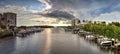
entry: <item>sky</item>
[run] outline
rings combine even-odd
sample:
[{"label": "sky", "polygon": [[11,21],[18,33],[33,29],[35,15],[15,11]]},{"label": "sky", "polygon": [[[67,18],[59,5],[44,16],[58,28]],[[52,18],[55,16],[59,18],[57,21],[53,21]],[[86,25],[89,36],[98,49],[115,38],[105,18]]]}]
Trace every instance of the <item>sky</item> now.
[{"label": "sky", "polygon": [[79,18],[80,20],[84,20],[101,21],[107,21],[105,22],[115,21],[120,22],[120,0],[0,0],[0,13],[9,12],[17,13],[17,24],[18,26],[25,25],[36,25],[45,24],[54,23],[58,23],[62,21],[68,21],[65,23],[68,23],[70,19],[71,20],[75,18]]}]

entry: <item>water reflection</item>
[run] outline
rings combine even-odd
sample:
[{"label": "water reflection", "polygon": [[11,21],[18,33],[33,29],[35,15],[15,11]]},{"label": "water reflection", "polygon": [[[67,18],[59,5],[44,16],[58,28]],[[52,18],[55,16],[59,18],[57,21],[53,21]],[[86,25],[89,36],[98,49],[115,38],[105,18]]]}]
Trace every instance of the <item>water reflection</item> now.
[{"label": "water reflection", "polygon": [[1,46],[0,47],[0,54],[114,54],[119,54],[119,51],[116,51],[115,49],[114,53],[113,52],[113,50],[111,51],[99,48],[99,46],[98,46],[94,43],[84,39],[84,38],[81,37],[77,35],[73,34],[70,33],[72,32],[64,32],[64,29],[62,28],[47,28],[42,32],[40,32],[32,34],[29,35],[21,38],[22,37],[17,37],[13,39],[10,39]]},{"label": "water reflection", "polygon": [[50,54],[51,46],[51,34],[52,32],[50,28],[46,28],[45,30],[46,36],[46,40],[45,45],[44,54]]}]

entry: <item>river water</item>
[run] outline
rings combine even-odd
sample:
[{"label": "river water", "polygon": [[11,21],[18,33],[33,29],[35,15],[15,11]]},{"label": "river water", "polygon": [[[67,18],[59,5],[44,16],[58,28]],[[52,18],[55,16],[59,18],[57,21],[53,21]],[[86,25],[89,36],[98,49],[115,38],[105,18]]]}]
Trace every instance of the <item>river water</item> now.
[{"label": "river water", "polygon": [[96,44],[83,39],[83,38],[75,34],[73,34],[70,32],[65,32],[63,28],[45,28],[44,31],[28,35],[27,35],[24,37],[18,37],[10,38],[0,39],[0,54],[116,54],[110,51],[111,50],[106,50],[100,49],[100,47],[96,45]]}]

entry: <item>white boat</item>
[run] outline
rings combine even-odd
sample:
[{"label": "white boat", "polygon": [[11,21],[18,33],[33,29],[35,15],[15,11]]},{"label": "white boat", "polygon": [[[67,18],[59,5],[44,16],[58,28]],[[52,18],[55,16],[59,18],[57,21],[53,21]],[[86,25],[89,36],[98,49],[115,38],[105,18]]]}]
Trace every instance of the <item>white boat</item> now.
[{"label": "white boat", "polygon": [[111,46],[112,42],[113,41],[106,40],[105,41],[101,41],[100,44],[100,45],[105,46]]},{"label": "white boat", "polygon": [[91,35],[86,35],[86,39],[90,40],[94,40],[95,36]]}]

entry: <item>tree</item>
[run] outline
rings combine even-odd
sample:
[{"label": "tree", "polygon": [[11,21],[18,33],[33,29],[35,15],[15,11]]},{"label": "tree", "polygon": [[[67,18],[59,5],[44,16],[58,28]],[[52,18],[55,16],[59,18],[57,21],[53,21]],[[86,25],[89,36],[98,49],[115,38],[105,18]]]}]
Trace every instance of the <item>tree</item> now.
[{"label": "tree", "polygon": [[113,38],[118,39],[120,40],[120,27],[114,24],[105,25],[107,24],[104,22],[100,23],[102,24],[93,24],[91,23],[84,25],[83,29],[82,27],[83,30],[93,32],[95,34],[97,34],[109,37],[109,38]]},{"label": "tree", "polygon": [[112,22],[111,24],[115,25],[120,27],[120,23],[118,22]]}]

